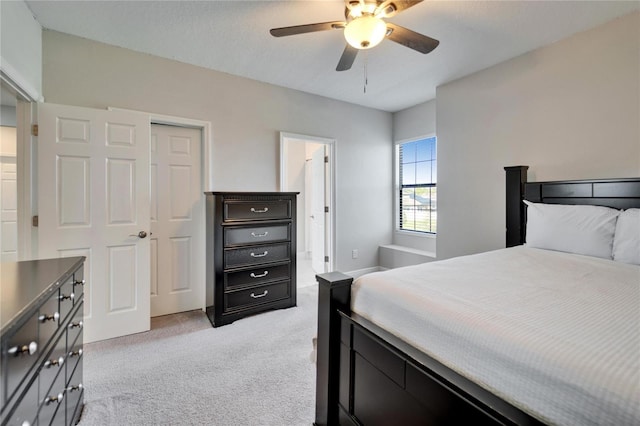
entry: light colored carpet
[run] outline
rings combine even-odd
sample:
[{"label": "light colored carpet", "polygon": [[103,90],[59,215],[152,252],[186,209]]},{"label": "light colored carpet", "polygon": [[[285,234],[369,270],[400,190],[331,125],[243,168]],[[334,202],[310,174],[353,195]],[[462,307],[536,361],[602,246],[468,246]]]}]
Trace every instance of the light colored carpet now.
[{"label": "light colored carpet", "polygon": [[242,319],[222,327],[213,329],[202,311],[196,311],[153,319],[150,332],[85,345],[84,364],[85,406],[79,426],[106,425],[308,425],[313,424],[315,401],[315,364],[311,363],[312,340],[317,330],[317,285],[298,289],[297,307],[274,311]]}]

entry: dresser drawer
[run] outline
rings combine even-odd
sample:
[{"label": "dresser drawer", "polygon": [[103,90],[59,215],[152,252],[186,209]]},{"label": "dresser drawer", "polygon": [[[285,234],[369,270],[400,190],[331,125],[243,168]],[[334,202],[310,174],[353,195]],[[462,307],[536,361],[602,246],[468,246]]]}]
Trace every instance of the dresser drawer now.
[{"label": "dresser drawer", "polygon": [[290,247],[289,243],[255,246],[243,248],[225,250],[224,255],[224,265],[225,269],[243,266],[247,266],[275,262],[288,260],[290,253]]},{"label": "dresser drawer", "polygon": [[21,426],[26,424],[35,425],[35,418],[38,411],[39,402],[38,399],[38,386],[31,386],[18,404],[15,410],[6,423],[9,426]]},{"label": "dresser drawer", "polygon": [[59,310],[59,291],[56,291],[40,308],[38,314],[38,343],[44,350],[44,348],[56,332],[61,322],[61,316]]},{"label": "dresser drawer", "polygon": [[232,310],[238,308],[243,308],[275,301],[288,298],[290,296],[289,292],[290,282],[288,281],[264,286],[260,286],[244,290],[236,291],[225,293],[225,310]]},{"label": "dresser drawer", "polygon": [[71,376],[77,365],[81,363],[83,355],[83,341],[80,335],[80,338],[74,342],[71,346],[71,342],[69,345],[70,346],[67,350],[66,357],[66,365],[67,377],[71,377]]},{"label": "dresser drawer", "polygon": [[38,325],[37,314],[30,317],[12,336],[8,337],[6,345],[7,351],[6,358],[3,357],[3,363],[6,359],[5,371],[7,372],[7,379],[6,398],[10,399],[16,390],[24,380],[30,377],[29,373],[35,366],[37,359],[45,347],[41,347],[38,341]]},{"label": "dresser drawer", "polygon": [[71,424],[78,407],[82,400],[84,388],[83,381],[83,366],[80,361],[68,381],[65,391],[66,417],[66,423]]},{"label": "dresser drawer", "polygon": [[288,262],[287,264],[274,266],[268,266],[227,273],[225,275],[225,289],[246,285],[254,285],[289,279],[290,275],[290,265]]},{"label": "dresser drawer", "polygon": [[65,373],[58,375],[52,386],[47,393],[40,395],[40,410],[38,416],[38,424],[49,425],[49,424],[62,425],[65,421]]},{"label": "dresser drawer", "polygon": [[223,216],[223,221],[263,220],[278,219],[291,219],[291,200],[271,200],[269,201],[225,201],[224,205]]},{"label": "dresser drawer", "polygon": [[79,269],[74,275],[73,289],[74,299],[74,305],[80,302],[82,298],[80,297],[83,295],[85,282],[84,278],[83,269]]},{"label": "dresser drawer", "polygon": [[82,342],[83,324],[83,303],[80,303],[73,315],[73,317],[70,321],[66,327],[67,329],[67,340],[70,346],[74,342],[78,341]]},{"label": "dresser drawer", "polygon": [[224,235],[225,247],[228,247],[247,244],[258,244],[277,241],[288,241],[290,238],[290,224],[282,224],[280,225],[276,225],[253,227],[226,227],[224,230]]},{"label": "dresser drawer", "polygon": [[65,376],[66,350],[66,336],[63,334],[50,354],[42,361],[38,377],[40,393],[40,395],[46,395],[51,388],[58,374]]},{"label": "dresser drawer", "polygon": [[59,304],[60,322],[63,322],[69,314],[73,308],[76,297],[74,290],[74,281],[71,277],[66,283],[62,285],[59,291]]}]

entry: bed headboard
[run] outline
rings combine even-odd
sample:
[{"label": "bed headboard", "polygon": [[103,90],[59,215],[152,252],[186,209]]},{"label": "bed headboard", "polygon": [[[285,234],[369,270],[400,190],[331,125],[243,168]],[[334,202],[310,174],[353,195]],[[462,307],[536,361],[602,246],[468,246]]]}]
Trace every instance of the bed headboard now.
[{"label": "bed headboard", "polygon": [[523,244],[525,240],[526,222],[526,209],[522,200],[526,200],[539,203],[581,205],[597,205],[611,207],[618,209],[640,208],[640,178],[628,178],[539,182],[527,182],[527,172],[528,166],[505,167],[506,175],[506,246],[509,247]]}]

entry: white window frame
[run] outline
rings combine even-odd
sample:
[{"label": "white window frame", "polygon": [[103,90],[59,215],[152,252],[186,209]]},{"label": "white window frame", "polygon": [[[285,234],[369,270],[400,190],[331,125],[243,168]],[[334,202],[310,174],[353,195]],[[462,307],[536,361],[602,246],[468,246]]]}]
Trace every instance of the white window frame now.
[{"label": "white window frame", "polygon": [[436,138],[436,147],[438,138],[436,133],[430,133],[424,135],[405,139],[394,142],[394,190],[394,230],[397,234],[430,239],[436,239],[438,233],[430,233],[426,232],[402,229],[400,227],[400,175],[399,152],[399,146],[403,144],[430,138]]}]

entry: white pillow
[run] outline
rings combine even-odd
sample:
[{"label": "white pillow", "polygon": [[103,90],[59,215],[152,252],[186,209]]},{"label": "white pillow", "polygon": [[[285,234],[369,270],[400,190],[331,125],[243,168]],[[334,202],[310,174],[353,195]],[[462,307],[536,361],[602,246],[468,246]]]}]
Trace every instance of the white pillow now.
[{"label": "white pillow", "polygon": [[621,262],[640,265],[640,209],[636,208],[632,208],[624,211],[619,215],[614,236],[613,249],[613,259]]},{"label": "white pillow", "polygon": [[562,205],[533,203],[525,200],[527,207],[526,245],[530,247],[554,250],[597,257],[608,259],[612,259],[613,242],[617,218],[620,212],[618,210],[606,207],[585,205]]}]

